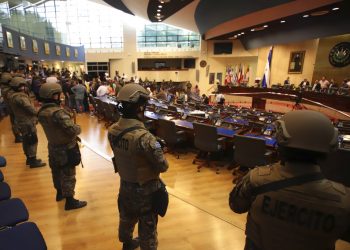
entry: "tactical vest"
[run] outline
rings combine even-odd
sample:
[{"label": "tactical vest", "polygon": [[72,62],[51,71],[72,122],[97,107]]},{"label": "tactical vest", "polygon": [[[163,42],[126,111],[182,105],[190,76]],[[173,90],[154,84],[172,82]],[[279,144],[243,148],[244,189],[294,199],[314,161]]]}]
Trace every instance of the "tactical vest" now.
[{"label": "tactical vest", "polygon": [[55,104],[46,104],[39,110],[38,115],[38,119],[43,128],[49,144],[53,146],[60,146],[67,145],[67,146],[71,145],[75,145],[76,141],[76,138],[71,136],[66,133],[64,128],[55,122],[53,118],[54,114],[62,109],[61,107]]},{"label": "tactical vest", "polygon": [[[344,235],[350,224],[349,218],[350,208],[350,201],[349,192],[343,185],[324,179],[323,180],[311,182],[296,186],[292,186],[282,189],[265,193],[258,195],[252,204],[248,215],[246,231],[247,237],[253,241],[259,249],[266,250],[335,250],[335,241]],[[276,165],[269,169],[264,168],[251,170],[250,181],[253,187],[267,183],[285,179],[281,174],[281,166]]]},{"label": "tactical vest", "polygon": [[[112,148],[115,156],[115,161],[118,168],[118,172],[122,180],[129,182],[143,184],[151,180],[159,179],[159,172],[151,165],[146,156],[144,152],[140,150],[140,141],[141,137],[150,132],[146,131],[148,130],[138,129],[125,134],[121,140]],[[111,134],[115,137],[126,128],[119,128],[118,125],[113,125],[109,132]]]},{"label": "tactical vest", "polygon": [[36,119],[36,115],[31,114],[21,106],[16,104],[15,101],[15,99],[28,99],[31,104],[31,102],[30,98],[26,93],[20,92],[13,92],[15,93],[8,95],[11,108],[15,116],[16,120],[19,124],[26,124],[29,122],[34,122]]}]

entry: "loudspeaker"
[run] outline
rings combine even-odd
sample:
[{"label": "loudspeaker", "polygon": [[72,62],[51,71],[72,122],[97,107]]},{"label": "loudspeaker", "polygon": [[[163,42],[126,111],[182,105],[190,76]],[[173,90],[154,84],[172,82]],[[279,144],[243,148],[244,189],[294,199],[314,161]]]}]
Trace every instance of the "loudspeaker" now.
[{"label": "loudspeaker", "polygon": [[200,76],[200,71],[198,70],[196,70],[196,82],[199,82]]},{"label": "loudspeaker", "polygon": [[209,73],[210,65],[207,65],[206,70],[206,77],[208,77]]},{"label": "loudspeaker", "polygon": [[136,70],[135,69],[135,62],[132,62],[131,67],[132,74],[135,74]]}]

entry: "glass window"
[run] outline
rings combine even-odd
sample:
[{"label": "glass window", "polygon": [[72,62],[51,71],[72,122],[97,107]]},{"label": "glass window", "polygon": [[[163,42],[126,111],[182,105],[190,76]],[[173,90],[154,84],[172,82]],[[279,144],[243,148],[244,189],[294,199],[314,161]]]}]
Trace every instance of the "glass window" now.
[{"label": "glass window", "polygon": [[182,49],[190,48],[199,50],[200,46],[200,35],[192,32],[174,27],[169,25],[161,24],[145,23],[141,26],[137,28],[137,44],[138,48],[165,47],[175,48]]}]

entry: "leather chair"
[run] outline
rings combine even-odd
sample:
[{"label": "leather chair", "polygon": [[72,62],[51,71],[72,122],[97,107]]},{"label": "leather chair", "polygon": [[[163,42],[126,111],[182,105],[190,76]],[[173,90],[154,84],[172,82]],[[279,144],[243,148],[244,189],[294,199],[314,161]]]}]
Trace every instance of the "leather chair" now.
[{"label": "leather chair", "polygon": [[256,166],[263,166],[268,164],[271,160],[272,151],[267,151],[266,148],[265,140],[258,138],[239,135],[234,135],[234,161],[237,167],[233,170],[233,175],[235,175],[234,182],[240,177],[246,173],[250,168],[254,168]]},{"label": "leather chair", "polygon": [[26,222],[13,227],[7,227],[0,231],[0,235],[1,249],[16,249],[37,250],[46,250],[47,248],[45,241],[40,231],[34,222]]},{"label": "leather chair", "polygon": [[[194,143],[196,148],[200,150],[199,154],[197,156],[193,161],[193,165],[200,161],[204,163],[197,167],[198,173],[200,170],[204,165],[210,166],[210,163],[214,163],[214,161],[211,161],[210,157],[215,153],[219,154],[219,159],[222,158],[224,150],[225,137],[218,137],[217,129],[215,126],[199,123],[193,122],[194,134]],[[219,172],[219,164],[218,166],[219,161],[216,161],[215,164],[217,175]],[[201,159],[201,154],[208,154],[204,159]]]},{"label": "leather chair", "polygon": [[330,153],[327,158],[319,162],[319,164],[323,173],[327,179],[344,184],[346,186],[350,187],[350,168],[349,164],[350,160],[350,150],[344,149],[343,150],[342,148]]},{"label": "leather chair", "polygon": [[171,150],[169,152],[177,153],[176,154],[176,155],[179,160],[179,152],[178,147],[179,145],[183,145],[186,141],[186,139],[185,132],[177,129],[175,124],[173,121],[164,119],[158,119],[157,135],[166,142],[167,147]]}]

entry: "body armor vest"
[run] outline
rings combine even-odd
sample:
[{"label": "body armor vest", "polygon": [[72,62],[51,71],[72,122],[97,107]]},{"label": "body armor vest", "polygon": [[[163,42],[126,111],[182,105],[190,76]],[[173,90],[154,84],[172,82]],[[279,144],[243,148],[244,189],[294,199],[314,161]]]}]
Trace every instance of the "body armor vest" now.
[{"label": "body armor vest", "polygon": [[46,104],[39,110],[38,115],[38,119],[43,128],[47,138],[48,142],[51,146],[54,146],[75,145],[76,141],[76,138],[69,135],[65,132],[65,129],[54,121],[54,114],[62,109],[61,107],[55,104]]},{"label": "body armor vest", "polygon": [[[334,250],[335,241],[345,233],[350,223],[349,220],[350,202],[349,195],[343,185],[324,179],[323,180],[311,182],[304,184],[289,187],[275,191],[268,192],[258,195],[252,205],[248,215],[246,231],[247,237],[253,241],[259,249],[266,250],[275,250],[279,249],[290,250]],[[250,179],[252,186],[260,186],[266,183],[282,180],[287,177],[281,175],[281,166],[276,165],[271,168],[268,174],[265,168],[258,169],[254,169],[251,173]]]},{"label": "body armor vest", "polygon": [[25,124],[29,122],[34,122],[36,119],[36,115],[30,113],[22,107],[15,102],[16,99],[28,99],[31,104],[31,102],[30,98],[26,93],[20,92],[16,92],[12,94],[11,94],[8,96],[10,103],[11,108],[15,116],[16,120],[19,124]]},{"label": "body armor vest", "polygon": [[[129,182],[143,184],[151,180],[159,179],[159,173],[149,162],[145,154],[141,149],[140,144],[141,137],[150,132],[143,129],[138,129],[125,134],[117,143],[113,145],[113,150],[115,157],[115,162],[118,168],[119,174],[122,180]],[[110,133],[115,137],[126,128],[120,127],[119,128],[118,124],[110,129]]]}]

